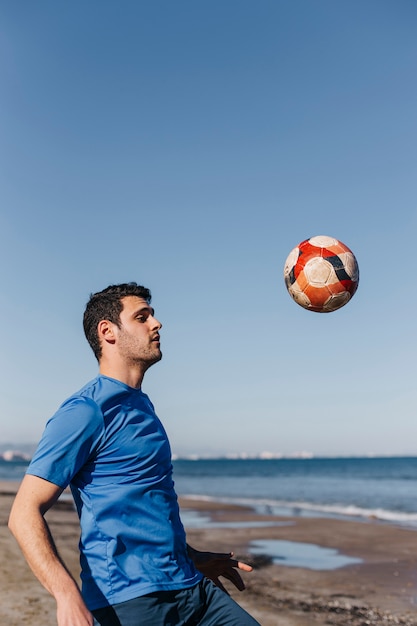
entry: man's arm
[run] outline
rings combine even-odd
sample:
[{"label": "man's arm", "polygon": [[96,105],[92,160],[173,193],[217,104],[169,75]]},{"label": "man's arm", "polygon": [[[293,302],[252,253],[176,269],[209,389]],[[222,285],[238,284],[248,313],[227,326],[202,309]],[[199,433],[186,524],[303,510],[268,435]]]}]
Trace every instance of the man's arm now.
[{"label": "man's arm", "polygon": [[48,526],[44,518],[45,514],[56,501],[62,492],[61,488],[43,479],[30,475],[25,475],[15,499],[9,518],[9,529],[15,537],[30,567],[41,583],[55,599],[57,603],[57,618],[58,626],[93,626],[93,618],[84,603],[78,586],[59,556]]}]

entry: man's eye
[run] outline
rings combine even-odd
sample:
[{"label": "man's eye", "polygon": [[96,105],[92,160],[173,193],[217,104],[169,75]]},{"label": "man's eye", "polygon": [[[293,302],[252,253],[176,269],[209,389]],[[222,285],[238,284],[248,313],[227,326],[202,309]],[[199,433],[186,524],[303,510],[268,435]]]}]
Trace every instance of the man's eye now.
[{"label": "man's eye", "polygon": [[143,315],[140,315],[136,316],[136,319],[141,322],[142,322],[146,321],[146,317]]}]

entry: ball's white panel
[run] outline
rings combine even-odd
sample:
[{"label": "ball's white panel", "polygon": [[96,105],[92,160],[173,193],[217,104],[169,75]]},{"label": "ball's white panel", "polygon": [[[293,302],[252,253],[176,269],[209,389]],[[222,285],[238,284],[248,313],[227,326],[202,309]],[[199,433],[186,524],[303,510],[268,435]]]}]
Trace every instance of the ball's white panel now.
[{"label": "ball's white panel", "polygon": [[350,300],[351,296],[349,292],[346,291],[339,294],[332,295],[325,303],[323,307],[323,312],[331,312],[340,308],[346,304]]},{"label": "ball's white panel", "polygon": [[324,286],[328,284],[336,282],[338,280],[333,267],[328,261],[321,257],[316,257],[307,261],[304,269],[304,273],[308,281],[311,285]]},{"label": "ball's white panel", "polygon": [[292,298],[301,306],[308,309],[311,305],[310,301],[306,294],[302,290],[296,281],[288,290]]},{"label": "ball's white panel", "polygon": [[357,281],[359,273],[358,265],[355,258],[353,254],[349,252],[344,252],[344,253],[337,254],[342,261],[347,273],[353,281]]},{"label": "ball's white panel", "polygon": [[309,239],[309,243],[314,246],[321,247],[325,247],[333,245],[335,245],[339,242],[337,240],[331,237],[327,236],[316,236]]},{"label": "ball's white panel", "polygon": [[290,273],[296,262],[298,258],[299,254],[299,248],[295,247],[290,253],[287,258],[284,267],[284,275],[285,277]]}]

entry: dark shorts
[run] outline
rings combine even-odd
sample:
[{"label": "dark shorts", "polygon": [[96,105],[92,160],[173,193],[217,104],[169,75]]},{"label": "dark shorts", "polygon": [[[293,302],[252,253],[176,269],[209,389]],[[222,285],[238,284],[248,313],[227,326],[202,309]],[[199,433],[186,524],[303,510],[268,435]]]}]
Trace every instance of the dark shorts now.
[{"label": "dark shorts", "polygon": [[254,626],[261,626],[229,596],[217,587],[209,579],[203,579],[200,583],[189,589],[174,591],[166,591],[153,593],[125,602],[93,611],[95,619],[95,626]]}]

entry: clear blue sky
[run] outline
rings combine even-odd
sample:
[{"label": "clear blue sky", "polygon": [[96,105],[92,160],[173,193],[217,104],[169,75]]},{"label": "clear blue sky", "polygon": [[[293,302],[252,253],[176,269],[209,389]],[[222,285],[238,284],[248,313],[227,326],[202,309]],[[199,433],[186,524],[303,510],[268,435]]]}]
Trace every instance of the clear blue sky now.
[{"label": "clear blue sky", "polygon": [[[0,0],[0,162],[2,287],[0,291],[2,333],[1,348],[0,442],[36,442],[48,418],[66,397],[96,375],[96,362],[82,334],[82,314],[88,295],[114,282],[137,281],[150,287],[162,330],[163,361],[149,370],[144,385],[166,427],[175,453],[280,452],[287,454],[303,450],[318,454],[417,454],[415,359],[416,348],[417,108],[417,4],[412,0],[209,0],[110,1]],[[341,310],[323,315],[304,311],[288,297],[281,274],[288,252],[305,237],[322,234],[338,237],[355,252],[362,279],[353,300]]]}]

